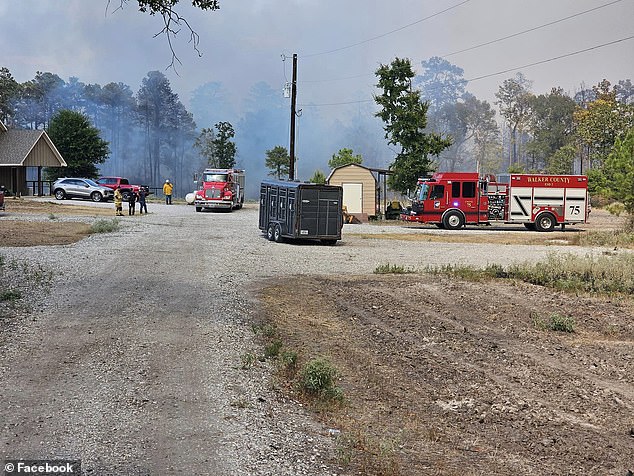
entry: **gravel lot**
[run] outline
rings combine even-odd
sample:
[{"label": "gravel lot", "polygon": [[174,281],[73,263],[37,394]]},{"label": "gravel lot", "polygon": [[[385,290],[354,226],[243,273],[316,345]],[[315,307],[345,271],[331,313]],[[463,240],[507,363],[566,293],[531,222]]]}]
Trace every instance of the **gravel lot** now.
[{"label": "gravel lot", "polygon": [[[7,458],[80,458],[89,474],[321,475],[345,473],[332,463],[336,445],[325,426],[313,420],[298,402],[282,400],[272,385],[268,363],[243,369],[242,356],[259,352],[250,323],[259,312],[251,292],[268,279],[298,275],[353,275],[371,273],[379,264],[392,263],[417,269],[447,262],[479,265],[539,259],[558,251],[585,254],[593,250],[570,247],[546,246],[523,247],[488,244],[405,242],[366,238],[367,233],[421,233],[401,226],[345,225],[343,240],[335,247],[268,242],[257,228],[257,205],[249,204],[235,213],[195,213],[192,206],[149,203],[150,215],[122,218],[122,231],[91,236],[77,243],[56,247],[0,248],[6,259],[27,260],[53,271],[52,290],[45,307],[37,307],[35,316],[10,327],[0,338],[1,457]],[[0,220],[49,220],[46,216],[4,216]],[[60,217],[56,220],[95,221],[95,217]],[[89,205],[112,209],[112,204]],[[69,206],[89,203],[72,201]]]}]

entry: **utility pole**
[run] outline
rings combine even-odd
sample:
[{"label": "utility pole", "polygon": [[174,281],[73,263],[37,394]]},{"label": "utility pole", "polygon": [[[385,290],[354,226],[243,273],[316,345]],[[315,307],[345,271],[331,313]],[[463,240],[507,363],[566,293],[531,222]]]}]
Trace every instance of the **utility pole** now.
[{"label": "utility pole", "polygon": [[295,177],[295,129],[296,107],[297,85],[297,54],[293,54],[292,80],[291,91],[291,101],[290,144],[289,153],[290,157],[289,172],[289,181],[293,181]]}]

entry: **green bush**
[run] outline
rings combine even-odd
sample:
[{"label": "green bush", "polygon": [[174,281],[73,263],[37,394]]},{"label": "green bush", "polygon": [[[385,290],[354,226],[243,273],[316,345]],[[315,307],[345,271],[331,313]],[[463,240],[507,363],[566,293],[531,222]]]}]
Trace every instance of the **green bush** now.
[{"label": "green bush", "polygon": [[558,332],[575,333],[575,322],[574,318],[555,313],[546,319],[536,315],[532,316],[534,326],[541,330],[549,330]]},{"label": "green bush", "polygon": [[90,229],[90,233],[104,233],[115,232],[120,229],[120,224],[119,220],[115,219],[107,220],[101,219],[94,222]]},{"label": "green bush", "polygon": [[0,302],[9,301],[16,301],[22,298],[22,294],[20,291],[12,290],[8,290],[1,293],[0,294]]},{"label": "green bush", "polygon": [[283,345],[281,340],[277,339],[265,346],[264,354],[266,358],[273,358],[278,356]]},{"label": "green bush", "polygon": [[327,360],[322,358],[318,358],[308,361],[300,372],[300,385],[302,390],[306,393],[310,395],[326,399],[341,399],[343,395],[341,389],[334,384],[339,375],[339,371]]},{"label": "green bush", "polygon": [[404,274],[413,273],[414,271],[410,269],[405,268],[404,266],[393,264],[385,263],[387,264],[382,264],[377,266],[374,271],[374,274]]}]

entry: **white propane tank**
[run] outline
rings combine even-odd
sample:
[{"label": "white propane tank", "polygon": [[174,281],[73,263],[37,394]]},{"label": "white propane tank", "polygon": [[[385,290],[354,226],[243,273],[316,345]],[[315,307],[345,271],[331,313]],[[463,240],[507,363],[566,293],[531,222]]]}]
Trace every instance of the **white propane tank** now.
[{"label": "white propane tank", "polygon": [[188,205],[190,205],[194,204],[195,198],[195,193],[191,192],[193,193],[190,193],[186,194],[185,199]]}]

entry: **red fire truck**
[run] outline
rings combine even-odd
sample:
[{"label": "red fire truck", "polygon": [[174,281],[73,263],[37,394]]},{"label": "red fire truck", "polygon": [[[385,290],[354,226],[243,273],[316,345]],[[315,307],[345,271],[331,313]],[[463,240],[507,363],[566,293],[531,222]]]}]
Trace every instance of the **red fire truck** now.
[{"label": "red fire truck", "polygon": [[245,175],[244,170],[234,169],[213,169],[209,168],[204,170],[200,176],[196,177],[198,186],[198,191],[196,189],[194,203],[196,212],[199,212],[206,208],[231,210],[242,208],[244,201],[244,197]]},{"label": "red fire truck", "polygon": [[573,175],[507,174],[496,177],[492,175],[482,176],[477,173],[435,173],[429,178],[418,180],[411,208],[401,214],[401,220],[413,222],[432,223],[441,228],[453,230],[461,228],[466,224],[489,224],[493,222],[514,223],[522,223],[528,230],[551,231],[560,224],[563,230],[566,224],[586,223],[590,209],[587,189],[588,181],[587,176]]}]

